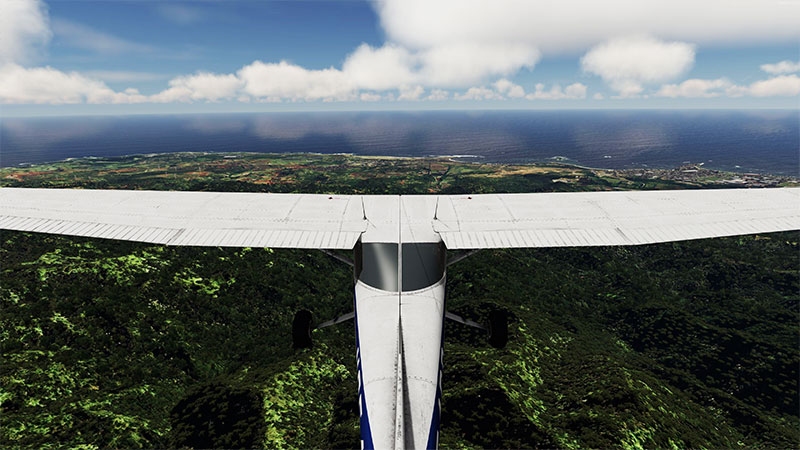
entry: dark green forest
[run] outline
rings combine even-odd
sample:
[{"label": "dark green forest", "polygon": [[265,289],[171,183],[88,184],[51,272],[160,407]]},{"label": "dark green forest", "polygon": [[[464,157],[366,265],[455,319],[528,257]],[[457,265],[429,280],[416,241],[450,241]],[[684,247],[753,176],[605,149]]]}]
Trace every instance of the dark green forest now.
[{"label": "dark green forest", "polygon": [[[800,231],[629,247],[484,250],[450,267],[447,282],[449,311],[482,322],[493,308],[509,312],[510,341],[504,349],[493,349],[479,331],[448,322],[445,329],[441,448],[797,448],[800,444],[800,347]],[[318,251],[253,248],[191,248],[3,231],[0,243],[0,448],[359,448],[354,332],[352,322],[314,332],[315,346],[309,350],[292,350],[290,329],[294,311],[310,308],[320,322],[353,310],[351,268]],[[562,166],[518,171],[499,166],[497,177],[488,169],[436,166],[429,161],[343,162],[314,174],[313,163],[275,160],[269,166],[293,181],[271,186],[195,169],[203,177],[142,175],[147,165],[132,160],[82,161],[26,170],[34,175],[2,178],[4,185],[86,186],[96,181],[108,187],[176,188],[157,183],[201,183],[189,187],[223,190],[301,190],[308,179],[325,175],[314,187],[318,192],[413,191],[526,191],[637,188],[702,188],[708,185],[628,178]],[[182,162],[192,166],[220,163],[221,155]],[[70,179],[69,171],[82,164],[95,172]],[[351,176],[389,168],[396,174],[383,177]]]}]

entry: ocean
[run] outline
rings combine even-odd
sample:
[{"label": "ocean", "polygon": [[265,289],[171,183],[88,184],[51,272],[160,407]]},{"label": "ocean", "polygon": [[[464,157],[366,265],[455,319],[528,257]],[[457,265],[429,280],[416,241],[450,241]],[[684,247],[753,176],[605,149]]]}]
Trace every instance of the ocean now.
[{"label": "ocean", "polygon": [[452,156],[482,162],[511,163],[534,162],[558,159],[586,166],[604,168],[667,168],[689,163],[704,163],[705,167],[744,172],[759,172],[800,176],[800,110],[588,110],[538,111],[460,111],[275,113],[3,118],[0,124],[0,166],[4,167],[90,156],[104,157],[167,152],[300,152],[398,156]]}]

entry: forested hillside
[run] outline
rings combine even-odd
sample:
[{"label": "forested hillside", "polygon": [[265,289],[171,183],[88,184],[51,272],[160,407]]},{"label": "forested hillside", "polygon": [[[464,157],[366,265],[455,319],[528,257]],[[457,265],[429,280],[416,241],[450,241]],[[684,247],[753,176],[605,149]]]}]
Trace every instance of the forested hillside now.
[{"label": "forested hillside", "polygon": [[[800,444],[798,391],[800,362],[800,231],[632,247],[486,250],[454,265],[448,270],[448,310],[481,322],[492,308],[510,312],[510,342],[502,351],[489,346],[478,331],[447,322],[445,333],[441,446],[467,448],[734,448],[743,447],[796,448]],[[303,250],[188,248],[1,231],[0,262],[0,448],[153,448],[176,447],[359,448],[353,326],[349,323],[314,332],[315,348],[299,351],[291,349],[290,324],[296,309],[311,309],[319,321],[352,311],[352,274],[349,267],[320,252]],[[564,166],[506,166],[472,165],[440,160],[410,160],[308,156],[169,156],[75,161],[22,169],[0,169],[0,185],[33,186],[360,193],[501,192],[646,188],[700,188],[718,185],[712,176],[688,182]]]}]

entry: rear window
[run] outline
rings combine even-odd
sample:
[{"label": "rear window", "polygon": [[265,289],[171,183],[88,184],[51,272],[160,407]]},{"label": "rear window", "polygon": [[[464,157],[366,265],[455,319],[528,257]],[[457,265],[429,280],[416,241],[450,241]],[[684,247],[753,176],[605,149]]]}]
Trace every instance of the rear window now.
[{"label": "rear window", "polygon": [[[398,245],[394,243],[359,243],[355,248],[356,277],[367,285],[383,290],[396,292],[398,285],[398,275],[397,271],[398,257]],[[446,250],[443,243],[408,243],[402,245],[403,273],[403,291],[409,291],[421,289],[433,285],[443,277],[446,263]]]}]

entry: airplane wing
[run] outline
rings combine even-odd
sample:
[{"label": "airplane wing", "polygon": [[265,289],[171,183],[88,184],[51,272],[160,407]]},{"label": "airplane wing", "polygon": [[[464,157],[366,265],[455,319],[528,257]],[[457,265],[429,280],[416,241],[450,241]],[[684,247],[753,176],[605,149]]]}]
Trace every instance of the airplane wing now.
[{"label": "airplane wing", "polygon": [[436,242],[440,236],[448,249],[631,245],[800,229],[800,188],[598,192],[416,196],[382,196],[103,190],[0,188],[0,229],[5,229],[137,241],[170,245],[342,249],[352,249],[360,237],[377,242]]},{"label": "airplane wing", "polygon": [[199,246],[266,247],[352,249],[366,227],[360,196],[334,196],[326,195],[112,190],[1,188],[0,192],[0,229],[4,229],[123,240],[172,245]]},{"label": "airplane wing", "polygon": [[505,194],[439,196],[434,227],[449,249],[632,245],[800,229],[800,187],[774,189],[723,189],[565,193]]}]

